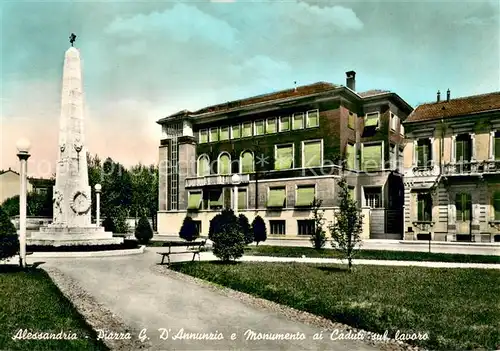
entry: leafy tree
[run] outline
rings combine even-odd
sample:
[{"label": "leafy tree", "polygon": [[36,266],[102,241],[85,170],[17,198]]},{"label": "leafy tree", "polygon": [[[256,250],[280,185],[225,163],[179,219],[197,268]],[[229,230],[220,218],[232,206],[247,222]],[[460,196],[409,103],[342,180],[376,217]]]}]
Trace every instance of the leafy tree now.
[{"label": "leafy tree", "polygon": [[245,238],[240,227],[238,218],[231,209],[224,209],[221,213],[215,216],[210,223],[209,234],[209,238],[213,243],[213,252],[215,256],[225,262],[239,258],[244,254]]},{"label": "leafy tree", "polygon": [[19,215],[19,195],[18,195],[5,199],[1,206],[6,214],[10,217],[14,216]]},{"label": "leafy tree", "polygon": [[254,240],[253,230],[250,228],[250,224],[248,219],[244,214],[240,214],[238,218],[239,220],[239,224],[242,232],[245,238],[245,244],[249,244],[253,242]]},{"label": "leafy tree", "polygon": [[19,252],[19,244],[18,237],[16,229],[6,212],[0,206],[0,260],[4,260],[14,256]]},{"label": "leafy tree", "polygon": [[312,212],[314,223],[314,231],[310,239],[312,244],[314,248],[318,250],[324,247],[326,240],[326,233],[323,227],[325,221],[324,216],[324,210],[321,210],[322,201],[315,198],[312,204]]},{"label": "leafy tree", "polygon": [[145,215],[142,215],[139,220],[138,224],[135,229],[135,236],[139,243],[143,244],[147,244],[153,236],[153,231],[148,219]]},{"label": "leafy tree", "polygon": [[252,227],[254,239],[255,242],[258,247],[259,242],[264,242],[267,238],[267,231],[265,223],[263,219],[258,214],[254,219],[252,223]]},{"label": "leafy tree", "polygon": [[[26,202],[27,216],[35,216],[52,217],[53,212],[52,195],[52,189],[48,188],[46,193],[42,193],[32,192],[27,193]],[[7,199],[2,203],[2,206],[9,217],[14,216],[19,215],[19,201],[20,203],[19,195],[16,195]]]},{"label": "leafy tree", "polygon": [[340,203],[339,210],[334,213],[335,222],[329,225],[329,229],[332,239],[332,246],[340,252],[348,261],[348,270],[351,271],[353,258],[359,249],[361,241],[360,235],[362,231],[362,224],[363,216],[357,206],[355,201],[351,197],[349,193],[349,189],[345,178],[341,178],[338,183],[340,190]]},{"label": "leafy tree", "polygon": [[154,165],[147,166],[140,164],[133,166],[130,170],[131,188],[132,192],[131,203],[131,213],[136,215],[145,211],[151,219],[153,224],[153,228],[156,228],[156,216],[158,209],[158,167]]},{"label": "leafy tree", "polygon": [[192,241],[196,240],[199,236],[198,228],[193,220],[190,216],[186,216],[180,229],[179,236],[183,239],[187,241]]},{"label": "leafy tree", "polygon": [[117,233],[128,233],[129,229],[129,227],[127,221],[128,214],[126,210],[122,209],[118,209],[114,218],[113,219],[115,224],[116,232]]}]

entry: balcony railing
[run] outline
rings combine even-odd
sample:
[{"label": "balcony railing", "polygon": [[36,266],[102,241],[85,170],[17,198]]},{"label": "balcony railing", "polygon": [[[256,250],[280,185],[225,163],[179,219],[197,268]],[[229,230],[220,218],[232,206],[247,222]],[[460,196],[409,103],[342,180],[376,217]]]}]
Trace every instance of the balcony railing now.
[{"label": "balcony railing", "polygon": [[[186,178],[185,186],[186,188],[195,187],[211,186],[220,185],[233,185],[231,178],[232,178],[232,175],[207,175],[209,176],[200,177]],[[240,184],[244,184],[248,183],[250,179],[249,174],[240,174]]]},{"label": "balcony railing", "polygon": [[419,166],[415,167],[412,169],[414,176],[432,176],[434,172],[434,166],[432,165],[428,166]]},{"label": "balcony railing", "polygon": [[445,164],[443,172],[444,175],[476,175],[492,173],[500,173],[500,160],[490,160],[488,161],[468,161],[460,162],[452,164]]}]

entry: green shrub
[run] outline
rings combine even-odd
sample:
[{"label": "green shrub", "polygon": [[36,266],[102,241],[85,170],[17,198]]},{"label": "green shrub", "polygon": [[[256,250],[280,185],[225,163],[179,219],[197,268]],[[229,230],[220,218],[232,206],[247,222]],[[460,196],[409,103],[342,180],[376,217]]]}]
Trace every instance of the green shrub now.
[{"label": "green shrub", "polygon": [[135,229],[135,236],[139,243],[143,244],[147,244],[149,241],[153,236],[153,231],[148,219],[144,214],[140,218],[136,228]]},{"label": "green shrub", "polygon": [[267,238],[267,231],[265,223],[263,219],[259,215],[254,218],[254,219],[252,223],[252,228],[253,232],[254,240],[257,244],[258,245],[260,241],[261,242],[265,241]]},{"label": "green shrub", "polygon": [[196,240],[199,236],[198,228],[193,220],[190,216],[186,216],[180,229],[179,236],[183,239],[187,241],[192,241]]},{"label": "green shrub", "polygon": [[127,212],[122,210],[117,211],[117,214],[114,220],[116,232],[117,233],[128,233],[129,231],[129,226],[127,222]]},{"label": "green shrub", "polygon": [[113,218],[108,216],[103,220],[102,225],[105,229],[105,231],[115,233],[117,232],[116,229],[115,223],[113,219]]},{"label": "green shrub", "polygon": [[244,214],[240,214],[238,218],[240,227],[243,234],[245,238],[245,244],[249,244],[253,242],[254,241],[254,237],[253,232],[251,229],[250,224],[248,219]]},{"label": "green shrub", "polygon": [[18,237],[16,229],[6,212],[0,206],[0,260],[4,260],[10,258],[14,256],[18,253],[19,249],[19,244]]},{"label": "green shrub", "polygon": [[245,237],[240,227],[238,218],[235,215],[233,211],[229,209],[225,209],[221,213],[217,215],[210,221],[209,238],[213,243],[212,252],[213,250],[214,255],[223,261],[235,260],[243,255],[245,244]]}]

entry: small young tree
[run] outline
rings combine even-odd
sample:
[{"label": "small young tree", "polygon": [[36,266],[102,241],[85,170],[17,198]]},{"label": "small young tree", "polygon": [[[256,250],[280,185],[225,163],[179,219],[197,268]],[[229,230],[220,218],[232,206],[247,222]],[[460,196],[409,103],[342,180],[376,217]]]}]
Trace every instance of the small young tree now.
[{"label": "small young tree", "polygon": [[232,210],[228,209],[224,209],[221,213],[215,216],[210,223],[209,238],[213,243],[212,251],[214,255],[223,261],[227,261],[234,260],[241,257],[244,254],[245,238],[240,227],[238,219]]},{"label": "small young tree", "polygon": [[0,260],[4,260],[10,258],[14,256],[18,253],[19,249],[19,244],[18,237],[16,229],[6,212],[0,206]]},{"label": "small young tree", "polygon": [[137,226],[135,229],[135,236],[139,243],[143,244],[147,244],[149,241],[153,236],[153,231],[150,223],[149,222],[148,218],[143,214],[140,218]]},{"label": "small young tree", "polygon": [[116,233],[125,233],[125,234],[129,232],[129,226],[127,222],[128,215],[127,211],[122,209],[118,209],[116,212],[116,217],[114,218],[115,230],[116,228]]},{"label": "small young tree", "polygon": [[263,219],[258,214],[254,219],[252,223],[252,227],[254,238],[254,242],[255,240],[257,247],[259,243],[260,242],[264,242],[267,238],[267,231],[265,223]]},{"label": "small young tree", "polygon": [[317,251],[323,248],[326,242],[326,233],[323,227],[325,221],[324,218],[324,210],[321,210],[322,201],[314,198],[312,205],[312,212],[314,223],[314,230],[312,235],[310,239],[313,246]]},{"label": "small young tree", "polygon": [[344,255],[344,256],[348,261],[348,270],[351,271],[352,265],[352,261],[359,248],[361,241],[360,235],[362,230],[362,224],[363,216],[358,208],[354,199],[352,199],[349,193],[349,189],[345,178],[341,178],[338,183],[340,190],[340,203],[339,210],[334,213],[335,222],[329,225],[329,229],[332,239],[332,246]]},{"label": "small young tree", "polygon": [[192,241],[196,240],[199,236],[198,228],[193,220],[190,216],[186,216],[180,229],[179,236],[183,239],[187,241]]},{"label": "small young tree", "polygon": [[116,233],[116,230],[115,223],[112,217],[108,216],[103,220],[102,225],[104,227],[105,231],[109,232]]},{"label": "small young tree", "polygon": [[249,244],[253,242],[254,240],[253,230],[250,228],[250,224],[248,219],[244,214],[240,214],[238,218],[239,220],[239,224],[242,232],[243,232],[245,239],[245,244]]}]

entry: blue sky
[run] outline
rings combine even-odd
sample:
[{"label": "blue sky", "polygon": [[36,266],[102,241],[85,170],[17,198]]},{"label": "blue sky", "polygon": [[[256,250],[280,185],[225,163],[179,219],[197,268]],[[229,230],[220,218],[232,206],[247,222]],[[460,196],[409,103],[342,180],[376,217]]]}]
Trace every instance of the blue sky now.
[{"label": "blue sky", "polygon": [[103,157],[109,156],[128,165],[141,161],[147,163],[156,162],[160,131],[155,120],[182,109],[196,109],[207,105],[293,87],[294,80],[300,85],[323,81],[345,85],[345,71],[357,71],[357,90],[384,89],[394,91],[413,106],[434,100],[438,89],[444,92],[450,87],[452,98],[500,90],[500,22],[498,1],[451,2],[447,1],[390,2],[386,1],[226,1],[115,2],[107,1],[67,2],[59,1],[43,2],[1,1],[0,112],[2,157],[0,168],[17,167],[15,144],[18,137],[27,136],[33,143],[30,173],[43,174],[54,165],[57,149],[57,131],[63,56],[69,45],[68,36],[73,31],[78,37],[75,46],[80,49],[83,59],[87,114],[86,127],[88,150]]}]

